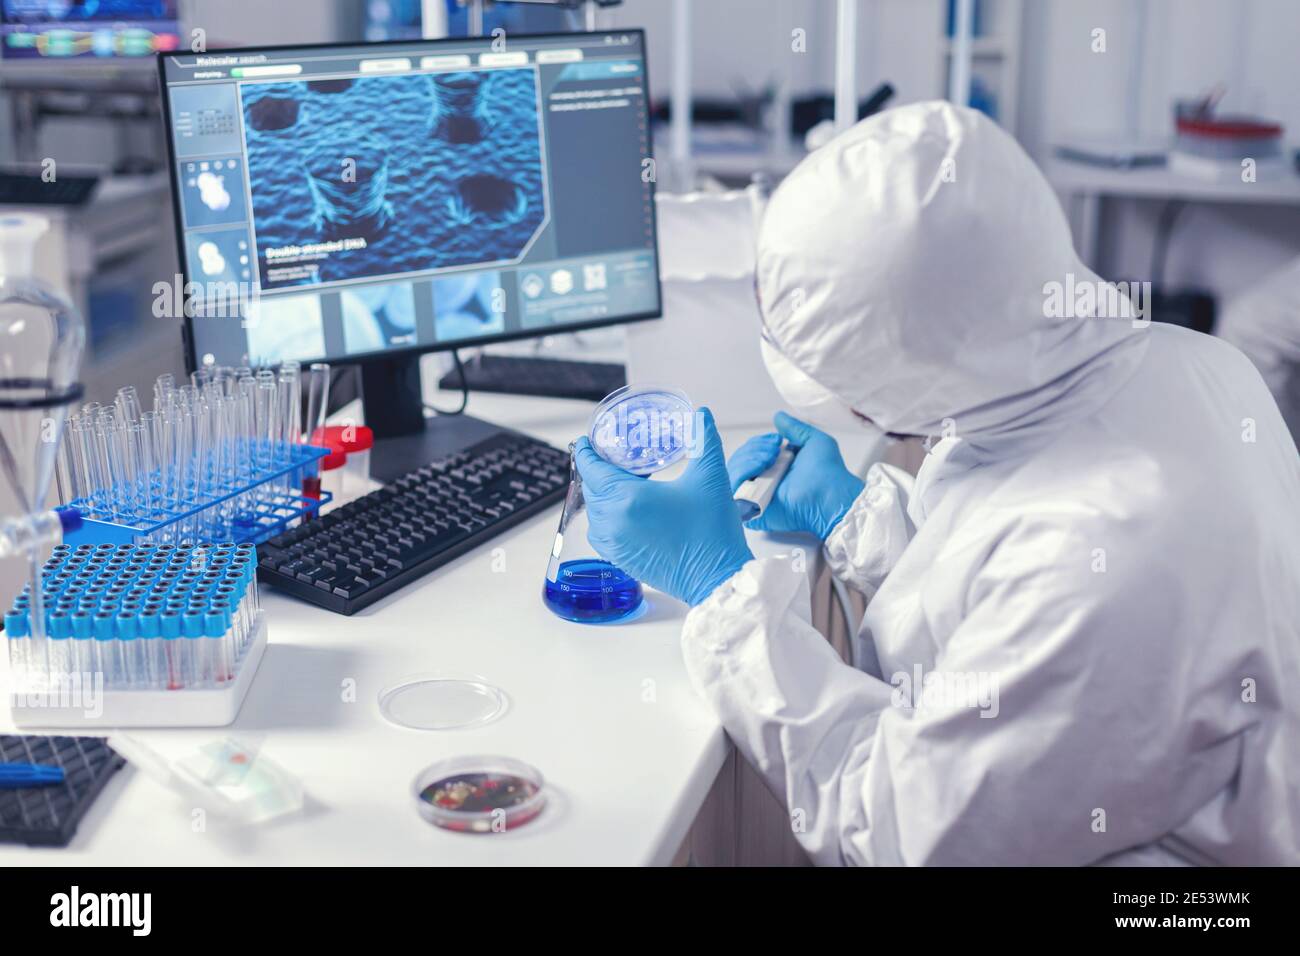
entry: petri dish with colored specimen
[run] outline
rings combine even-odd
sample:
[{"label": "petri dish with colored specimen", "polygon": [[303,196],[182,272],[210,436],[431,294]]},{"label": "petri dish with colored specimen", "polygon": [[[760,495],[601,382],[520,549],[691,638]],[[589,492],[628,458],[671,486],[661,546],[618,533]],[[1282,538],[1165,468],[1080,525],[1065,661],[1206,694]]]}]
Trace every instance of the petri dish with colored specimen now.
[{"label": "petri dish with colored specimen", "polygon": [[536,818],[543,810],[546,800],[544,779],[538,770],[525,762],[503,756],[471,755],[442,760],[427,768],[417,776],[413,786],[413,793],[420,816],[435,825],[453,831],[477,834],[499,833],[522,826]]}]

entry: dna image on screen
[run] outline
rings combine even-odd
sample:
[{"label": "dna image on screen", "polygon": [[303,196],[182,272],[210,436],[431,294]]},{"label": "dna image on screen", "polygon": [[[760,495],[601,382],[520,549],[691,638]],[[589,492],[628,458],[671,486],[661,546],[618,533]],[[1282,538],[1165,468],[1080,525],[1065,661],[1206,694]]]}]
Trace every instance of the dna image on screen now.
[{"label": "dna image on screen", "polygon": [[243,84],[241,92],[257,263],[263,291],[518,260],[545,223],[548,211],[535,71],[531,69],[499,69],[428,74]]}]

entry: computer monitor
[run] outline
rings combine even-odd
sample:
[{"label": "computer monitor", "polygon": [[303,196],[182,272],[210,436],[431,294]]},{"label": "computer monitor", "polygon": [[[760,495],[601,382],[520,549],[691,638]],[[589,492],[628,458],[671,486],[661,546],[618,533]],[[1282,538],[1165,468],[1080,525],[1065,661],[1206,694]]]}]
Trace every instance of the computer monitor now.
[{"label": "computer monitor", "polygon": [[660,308],[644,34],[630,29],[604,32],[239,49],[159,56],[186,301],[187,351],[193,364],[252,365],[282,361],[362,363],[368,422],[380,435],[407,434],[424,428],[416,360],[421,353],[591,328],[659,316]]},{"label": "computer monitor", "polygon": [[57,85],[82,78],[127,75],[133,63],[147,70],[155,54],[176,50],[181,42],[177,0],[0,0],[0,56],[6,83],[16,84],[48,82]]}]

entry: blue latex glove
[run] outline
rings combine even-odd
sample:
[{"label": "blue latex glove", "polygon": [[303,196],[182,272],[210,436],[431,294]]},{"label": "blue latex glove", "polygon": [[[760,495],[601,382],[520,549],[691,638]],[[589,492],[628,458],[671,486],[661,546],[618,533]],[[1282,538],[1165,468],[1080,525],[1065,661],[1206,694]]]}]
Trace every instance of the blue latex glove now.
[{"label": "blue latex glove", "polygon": [[810,532],[824,541],[864,488],[864,482],[845,467],[837,442],[824,432],[783,412],[778,412],[774,420],[778,432],[753,437],[734,453],[727,465],[733,492],[743,482],[760,474],[774,462],[783,439],[799,450],[763,514],[746,525],[752,529],[779,532]]},{"label": "blue latex glove", "polygon": [[589,521],[588,539],[599,555],[633,577],[695,607],[752,558],[730,490],[722,444],[709,409],[701,409],[704,431],[699,455],[690,461],[683,474],[674,481],[652,480],[631,474],[601,459],[585,436],[576,442],[575,461],[582,480]]}]

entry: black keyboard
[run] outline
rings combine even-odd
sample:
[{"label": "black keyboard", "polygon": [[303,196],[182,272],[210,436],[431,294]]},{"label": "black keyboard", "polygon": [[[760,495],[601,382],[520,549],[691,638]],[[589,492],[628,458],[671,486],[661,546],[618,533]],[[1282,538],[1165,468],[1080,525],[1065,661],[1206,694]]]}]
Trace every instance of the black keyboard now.
[{"label": "black keyboard", "polygon": [[[546,397],[583,399],[597,402],[627,384],[625,367],[621,364],[563,360],[551,358],[482,354],[463,365],[469,390]],[[439,381],[442,389],[457,390],[462,389],[461,378],[454,368]]]},{"label": "black keyboard", "polygon": [[569,480],[569,454],[520,434],[499,433],[457,454],[435,461],[382,488],[259,545],[259,580],[329,610],[349,616],[564,498]]},{"label": "black keyboard", "polygon": [[79,205],[89,200],[99,180],[94,176],[58,174],[53,181],[46,182],[39,173],[0,170],[0,205]]}]

